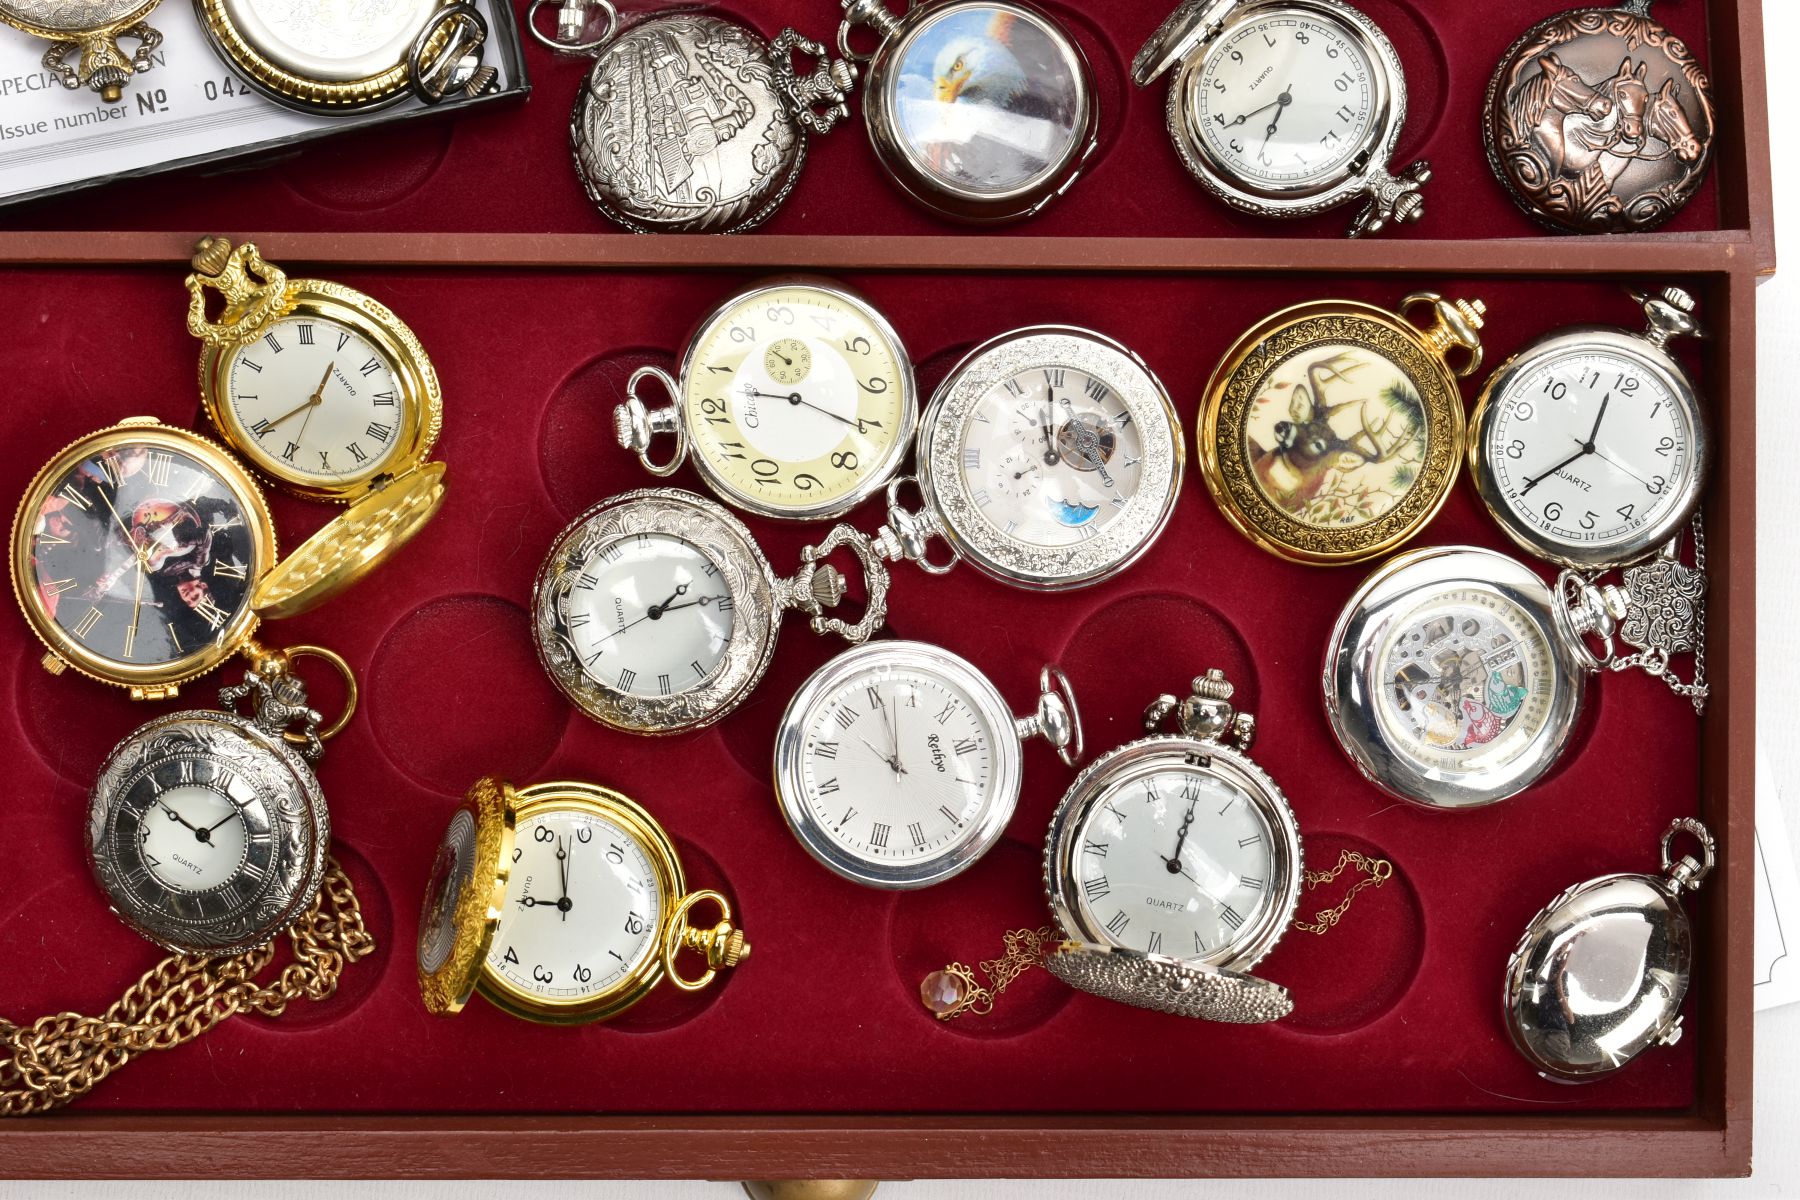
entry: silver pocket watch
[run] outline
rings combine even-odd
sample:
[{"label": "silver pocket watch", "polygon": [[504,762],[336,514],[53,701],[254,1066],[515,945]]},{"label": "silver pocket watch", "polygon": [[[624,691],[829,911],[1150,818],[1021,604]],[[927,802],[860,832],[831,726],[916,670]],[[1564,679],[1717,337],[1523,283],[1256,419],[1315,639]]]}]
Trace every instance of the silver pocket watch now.
[{"label": "silver pocket watch", "polygon": [[[1431,808],[1460,809],[1492,804],[1528,789],[1557,763],[1575,729],[1588,674],[1636,666],[1675,683],[1667,668],[1670,657],[1696,648],[1704,579],[1669,556],[1626,571],[1623,584],[1598,586],[1572,571],[1564,571],[1553,588],[1518,560],[1482,548],[1450,546],[1408,552],[1381,566],[1353,594],[1336,623],[1325,653],[1322,684],[1327,717],[1339,745],[1366,778],[1390,795]],[[1621,639],[1636,652],[1620,654]]]},{"label": "silver pocket watch", "polygon": [[[944,574],[964,559],[989,577],[1017,587],[1046,591],[1080,588],[1115,577],[1149,550],[1172,517],[1183,473],[1185,448],[1172,402],[1160,380],[1134,352],[1105,335],[1070,326],[1036,326],[998,335],[969,352],[939,386],[921,419],[916,457],[922,509],[909,511],[898,502],[904,477],[888,485],[889,521],[874,537],[879,551],[889,559],[907,558],[933,574]],[[928,556],[937,537],[949,544],[949,558],[936,562]]]},{"label": "silver pocket watch", "polygon": [[[1676,819],[1661,838],[1661,875],[1618,873],[1593,878],[1561,892],[1531,919],[1507,963],[1503,999],[1504,1020],[1514,1045],[1539,1073],[1554,1080],[1585,1082],[1613,1074],[1651,1047],[1675,1045],[1681,1034],[1681,1009],[1693,971],[1693,932],[1680,897],[1698,888],[1715,864],[1715,843],[1708,829],[1697,819]],[[1672,856],[1672,841],[1683,832],[1698,841],[1701,857]]]},{"label": "silver pocket watch", "polygon": [[[731,297],[702,320],[688,340],[675,376],[654,366],[640,367],[627,382],[628,399],[614,410],[617,438],[653,474],[665,478],[690,459],[710,490],[733,506],[772,519],[808,520],[838,517],[880,489],[899,469],[910,446],[917,419],[916,386],[911,362],[897,333],[883,315],[855,292],[830,280],[796,277],[761,282]],[[673,400],[667,406],[649,408],[639,393],[653,381]],[[662,463],[653,458],[654,443],[664,434],[674,436],[674,452]]]},{"label": "silver pocket watch", "polygon": [[1406,116],[1407,86],[1402,63],[1390,40],[1366,15],[1342,0],[1184,0],[1140,50],[1133,63],[1133,80],[1142,87],[1175,69],[1165,113],[1170,137],[1187,170],[1209,191],[1234,208],[1265,217],[1308,217],[1359,199],[1365,202],[1347,232],[1352,237],[1375,233],[1390,223],[1414,222],[1424,214],[1420,189],[1431,177],[1430,165],[1420,160],[1394,175],[1389,169]]},{"label": "silver pocket watch", "polygon": [[[925,208],[951,218],[979,222],[1009,221],[1035,214],[1074,184],[1097,142],[1099,113],[1089,66],[1079,47],[1048,13],[1022,0],[914,0],[898,15],[882,0],[842,0],[845,13],[836,41],[841,55],[864,68],[863,109],[870,140],[885,171],[904,194]],[[880,39],[873,53],[860,54],[851,47],[852,35],[865,26]]]},{"label": "silver pocket watch", "polygon": [[[778,577],[744,525],[723,508],[695,494],[675,489],[644,489],[613,496],[585,512],[557,537],[537,576],[532,599],[532,631],[540,661],[559,690],[593,720],[627,733],[668,734],[705,728],[734,710],[760,682],[772,659],[783,613],[790,608],[806,613],[816,634],[834,633],[855,645],[868,639],[886,616],[887,573],[867,538],[846,526],[835,526],[823,541],[802,551],[803,566],[792,578]],[[855,625],[825,614],[845,596],[846,581],[824,558],[847,545],[861,560],[867,596],[866,612]]]},{"label": "silver pocket watch", "polygon": [[[536,25],[536,12],[554,0],[533,0],[527,16],[532,36],[556,52],[596,56],[572,111],[570,131],[575,168],[591,201],[604,215],[634,232],[716,233],[749,230],[767,219],[784,201],[804,166],[808,132],[825,134],[849,113],[846,98],[856,78],[851,64],[827,58],[824,46],[786,28],[771,42],[739,23],[702,13],[680,12],[651,18],[621,30],[619,15],[609,0],[561,0],[554,38]],[[814,70],[802,76],[792,64],[796,52],[814,60]],[[585,30],[594,11],[604,23],[600,34],[588,39]]]},{"label": "silver pocket watch", "polygon": [[788,704],[777,735],[774,775],[778,804],[797,841],[819,863],[852,883],[904,891],[931,886],[966,871],[998,842],[1014,812],[1021,788],[1023,742],[1042,736],[1071,767],[1083,753],[1080,720],[1071,686],[1058,667],[1044,666],[1034,713],[1015,719],[998,689],[968,661],[939,647],[916,641],[882,641],[847,650],[815,673]]},{"label": "silver pocket watch", "polygon": [[[1195,679],[1188,697],[1162,696],[1146,710],[1145,725],[1154,735],[1109,751],[1081,772],[1059,805],[1048,830],[1043,867],[1048,903],[1065,942],[1045,956],[1047,969],[1077,988],[1143,1008],[1218,1021],[1249,1023],[1277,1020],[1293,1008],[1286,989],[1246,973],[1271,951],[1292,923],[1304,876],[1302,844],[1294,814],[1280,788],[1247,754],[1256,729],[1254,717],[1231,706],[1233,687],[1220,670]],[[1154,734],[1170,716],[1176,717],[1176,734]]]},{"label": "silver pocket watch", "polygon": [[[350,709],[322,733],[319,713],[307,707],[306,688],[288,669],[289,658],[302,654],[325,656],[350,680],[348,669],[336,655],[311,646],[259,656],[242,684],[220,690],[225,710],[197,710],[164,715],[138,728],[108,754],[89,796],[86,852],[94,876],[123,922],[150,941],[177,953],[211,956],[233,955],[267,943],[299,918],[319,891],[327,865],[330,829],[325,799],[311,765],[321,754],[322,738],[342,728]],[[237,714],[237,704],[248,697],[253,703],[250,717]]]}]

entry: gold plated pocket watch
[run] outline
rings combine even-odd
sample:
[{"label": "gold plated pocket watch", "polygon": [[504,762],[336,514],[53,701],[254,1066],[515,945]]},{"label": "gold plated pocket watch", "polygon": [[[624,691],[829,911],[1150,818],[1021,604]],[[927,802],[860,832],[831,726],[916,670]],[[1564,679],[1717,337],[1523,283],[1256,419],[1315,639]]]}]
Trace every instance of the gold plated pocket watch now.
[{"label": "gold plated pocket watch", "polygon": [[[1333,566],[1367,560],[1406,542],[1435,517],[1454,484],[1464,451],[1465,419],[1457,380],[1479,369],[1484,305],[1423,292],[1407,296],[1395,312],[1346,299],[1317,301],[1277,312],[1248,330],[1227,352],[1208,383],[1197,435],[1206,484],[1227,519],[1260,547],[1289,561]],[[1431,322],[1421,327],[1411,317],[1422,308]]]},{"label": "gold plated pocket watch", "polygon": [[[110,104],[121,100],[123,88],[135,73],[147,72],[154,65],[152,56],[163,36],[144,21],[161,0],[96,0],[90,3],[65,3],[60,0],[0,0],[0,23],[52,43],[42,57],[42,67],[67,89],[89,88]],[[118,42],[123,38],[138,43],[128,57]],[[75,66],[66,62],[72,50],[78,56]]]},{"label": "gold plated pocket watch", "polygon": [[[495,778],[477,781],[453,816],[437,854],[420,924],[417,973],[426,1008],[437,1015],[455,1015],[476,991],[512,1016],[548,1024],[574,1025],[606,1020],[637,1004],[665,978],[684,991],[700,991],[751,953],[742,931],[732,926],[730,901],[714,890],[687,892],[682,864],[667,833],[641,805],[610,789],[583,782],[549,782],[518,789]],[[700,905],[716,906],[722,919],[709,929],[690,923],[690,913]],[[689,977],[679,967],[681,953],[692,952],[704,962],[704,970]]]}]

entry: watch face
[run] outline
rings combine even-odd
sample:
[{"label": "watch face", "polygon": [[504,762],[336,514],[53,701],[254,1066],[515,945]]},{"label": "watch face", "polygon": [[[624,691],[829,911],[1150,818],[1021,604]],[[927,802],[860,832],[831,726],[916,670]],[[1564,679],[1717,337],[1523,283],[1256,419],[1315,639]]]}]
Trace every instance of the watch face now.
[{"label": "watch face", "polygon": [[63,639],[82,652],[84,666],[139,671],[212,659],[255,619],[248,606],[250,590],[264,569],[261,509],[214,467],[163,438],[135,442],[107,439],[114,443],[40,479],[29,512],[22,514],[14,535],[29,544],[15,549],[15,566],[27,554],[36,607]]},{"label": "watch face", "polygon": [[735,599],[716,562],[701,548],[681,537],[644,531],[598,544],[569,590],[564,618],[570,643],[585,672],[599,684],[631,696],[666,697],[701,687],[717,673],[730,644],[736,616]]},{"label": "watch face", "polygon": [[666,898],[657,870],[640,841],[615,822],[587,811],[550,808],[520,815],[503,909],[486,960],[486,970],[520,993],[551,1004],[576,1004],[611,990],[656,956]]},{"label": "watch face", "polygon": [[273,322],[261,338],[229,351],[222,376],[221,417],[232,426],[233,440],[248,447],[267,471],[301,482],[329,486],[374,475],[388,465],[401,445],[405,397],[400,375],[390,357],[354,327],[325,317],[292,315]]},{"label": "watch face", "polygon": [[1175,760],[1164,768],[1135,773],[1101,793],[1076,832],[1074,905],[1082,928],[1100,941],[1141,951],[1224,964],[1240,957],[1243,945],[1265,925],[1269,908],[1288,869],[1277,863],[1276,835],[1264,813],[1238,781]]},{"label": "watch face", "polygon": [[412,43],[436,4],[433,0],[236,0],[225,0],[225,10],[246,41],[258,52],[283,69],[308,79],[339,81],[361,79],[404,65]]},{"label": "watch face", "polygon": [[1603,554],[1607,546],[1646,547],[1646,537],[1682,519],[1675,509],[1690,504],[1698,461],[1693,414],[1686,400],[1672,392],[1666,375],[1631,355],[1599,349],[1553,356],[1526,367],[1495,397],[1485,417],[1481,453],[1494,495],[1509,517],[1533,542],[1546,542],[1553,553]]},{"label": "watch face", "polygon": [[1085,65],[1062,31],[1035,13],[1006,4],[963,4],[918,24],[892,54],[888,104],[907,163],[926,179],[958,191],[995,196],[1035,187],[1056,173],[1082,145],[1090,115]]},{"label": "watch face", "polygon": [[1335,19],[1304,9],[1276,8],[1234,25],[1213,44],[1188,83],[1189,122],[1212,157],[1239,180],[1270,189],[1294,189],[1332,181],[1381,136],[1383,92],[1367,42],[1359,32]]},{"label": "watch face", "polygon": [[684,367],[684,417],[696,451],[712,482],[750,507],[783,515],[838,512],[879,485],[896,467],[912,429],[915,400],[910,360],[886,321],[863,303],[839,291],[806,283],[759,289],[716,314],[697,334]]}]

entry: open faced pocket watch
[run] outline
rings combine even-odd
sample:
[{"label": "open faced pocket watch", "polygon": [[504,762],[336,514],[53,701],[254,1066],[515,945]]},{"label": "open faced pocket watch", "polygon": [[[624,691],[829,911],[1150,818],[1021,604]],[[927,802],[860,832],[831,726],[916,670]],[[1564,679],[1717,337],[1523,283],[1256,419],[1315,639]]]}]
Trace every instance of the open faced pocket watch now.
[{"label": "open faced pocket watch", "polygon": [[[1396,313],[1355,301],[1325,300],[1280,310],[1245,332],[1214,369],[1203,400],[1197,440],[1207,487],[1229,521],[1260,547],[1287,560],[1316,565],[1355,563],[1383,554],[1414,536],[1437,514],[1454,484],[1464,452],[1465,421],[1458,379],[1476,372],[1481,362],[1482,301],[1447,300],[1433,292],[1407,295]],[[1430,325],[1415,324],[1414,312],[1423,311]]]},{"label": "open faced pocket watch", "polygon": [[[554,38],[536,26],[536,11],[555,0],[532,0],[527,19],[533,37],[559,53],[596,55],[575,105],[570,126],[575,169],[590,199],[604,215],[634,232],[736,232],[751,229],[773,214],[796,183],[806,158],[807,132],[826,134],[849,113],[846,98],[856,78],[852,65],[827,58],[825,46],[786,28],[771,43],[738,22],[702,13],[680,13],[646,19],[621,31],[619,16],[609,0],[561,0]],[[793,65],[796,52],[814,60],[813,72],[801,76]],[[599,34],[588,38],[587,27],[597,11],[603,24]]]},{"label": "open faced pocket watch", "polygon": [[[887,573],[868,538],[847,526],[835,526],[823,541],[802,551],[803,567],[791,578],[779,578],[742,523],[711,500],[677,489],[647,489],[619,494],[589,509],[558,536],[538,575],[533,593],[532,630],[540,661],[560,691],[585,714],[614,729],[640,734],[670,734],[708,727],[738,706],[760,682],[773,656],[782,615],[789,608],[806,613],[816,634],[835,633],[855,645],[868,639],[886,616]],[[840,547],[849,547],[861,561],[867,597],[865,613],[855,625],[824,614],[846,594],[845,578],[823,559]]]},{"label": "open faced pocket watch", "polygon": [[456,94],[477,95],[490,86],[497,72],[480,64],[488,22],[474,6],[461,0],[373,0],[367,3],[322,4],[305,0],[194,0],[203,30],[220,58],[264,96],[290,109],[320,115],[365,112],[390,106],[411,97],[432,105]]},{"label": "open faced pocket watch", "polygon": [[[1661,839],[1661,875],[1626,873],[1604,875],[1573,886],[1552,899],[1528,924],[1506,967],[1503,1002],[1504,1020],[1515,1047],[1545,1078],[1584,1083],[1613,1074],[1650,1047],[1675,1045],[1681,1034],[1681,1008],[1692,976],[1694,955],[1692,926],[1680,902],[1683,893],[1696,890],[1715,866],[1715,843],[1708,829],[1696,818],[1674,820]],[[1672,855],[1673,841],[1683,832],[1698,842],[1701,857]]]},{"label": "open faced pocket watch", "polygon": [[[162,35],[145,21],[161,0],[106,0],[72,4],[56,0],[0,0],[0,23],[52,43],[42,57],[43,68],[67,90],[90,89],[110,104],[121,100],[124,86],[136,74],[146,72],[155,64],[154,53],[162,41]],[[120,45],[120,38],[137,43],[129,55]],[[73,66],[67,61],[72,53],[77,59]]]},{"label": "open faced pocket watch", "polygon": [[1503,56],[1488,87],[1482,127],[1489,163],[1511,198],[1535,220],[1553,229],[1578,233],[1638,232],[1655,228],[1677,213],[1699,187],[1710,161],[1715,130],[1710,84],[1688,45],[1649,15],[1652,0],[1627,0],[1616,7],[1584,7],[1549,17],[1523,34]]},{"label": "open faced pocket watch", "polygon": [[[911,4],[899,16],[882,0],[843,0],[845,15],[837,36],[840,54],[864,67],[863,109],[870,140],[887,174],[910,199],[941,215],[974,222],[1006,221],[1033,215],[1072,186],[1096,144],[1100,114],[1086,57],[1065,30],[1046,12],[1020,0],[934,0]],[[870,55],[853,51],[850,40],[861,26],[874,31],[880,42]]]},{"label": "open faced pocket watch", "polygon": [[1388,38],[1367,16],[1342,0],[1184,0],[1135,56],[1134,81],[1144,87],[1174,68],[1166,109],[1168,132],[1186,168],[1204,187],[1232,207],[1265,217],[1308,217],[1357,200],[1365,202],[1348,230],[1351,237],[1375,233],[1391,222],[1414,222],[1424,213],[1420,189],[1432,176],[1427,162],[1415,162],[1396,175],[1388,171],[1406,116],[1407,87],[1401,60]]},{"label": "open faced pocket watch", "polygon": [[[675,377],[655,366],[640,367],[627,382],[628,400],[615,409],[617,438],[654,475],[666,477],[691,458],[707,487],[729,504],[768,518],[806,520],[837,517],[880,489],[896,473],[909,448],[916,423],[916,389],[911,361],[892,325],[864,299],[838,283],[819,279],[768,280],[728,299],[702,321],[688,341]],[[653,379],[674,402],[652,410],[639,396],[640,387]],[[654,441],[662,434],[674,435],[674,452],[665,463],[652,460]]]},{"label": "open faced pocket watch", "polygon": [[[1328,721],[1343,751],[1369,780],[1390,795],[1432,808],[1459,809],[1491,804],[1525,791],[1555,766],[1574,732],[1588,674],[1636,666],[1666,677],[1671,656],[1696,649],[1704,578],[1667,558],[1625,572],[1624,586],[1596,586],[1572,571],[1564,571],[1553,589],[1523,562],[1473,546],[1410,551],[1382,566],[1354,593],[1336,623],[1324,657],[1323,690]],[[1634,647],[1634,654],[1618,654],[1618,639]]]},{"label": "open faced pocket watch", "polygon": [[[908,511],[897,500],[904,478],[889,485],[889,522],[876,535],[876,545],[888,559],[907,559],[936,575],[966,560],[986,575],[1016,587],[1047,591],[1078,588],[1111,579],[1145,554],[1164,530],[1174,510],[1184,467],[1184,445],[1171,399],[1159,379],[1134,352],[1104,335],[1071,326],[1037,326],[1004,333],[973,349],[942,382],[921,419],[916,458],[923,508]],[[928,558],[935,538],[946,541],[951,556],[940,563]]]},{"label": "open faced pocket watch", "polygon": [[776,736],[775,785],[779,806],[797,840],[822,866],[855,883],[886,889],[919,889],[947,880],[974,865],[1001,837],[1016,808],[1021,784],[1023,742],[1042,736],[1071,767],[1083,752],[1079,715],[1068,679],[1054,665],[1042,668],[1035,712],[1015,719],[998,689],[968,661],[939,647],[912,641],[884,641],[851,648],[815,673],[789,703]]},{"label": "open faced pocket watch", "polygon": [[[455,1015],[476,991],[510,1015],[548,1024],[571,1025],[607,1020],[637,1004],[666,978],[684,991],[700,991],[751,953],[726,898],[713,890],[687,891],[682,865],[669,835],[643,807],[616,791],[585,782],[549,782],[518,789],[489,777],[477,782],[454,814],[439,849],[424,900],[417,951],[419,983],[427,1010],[439,1015]],[[703,904],[718,909],[720,921],[709,929],[691,923],[692,911]],[[683,951],[698,955],[705,970],[685,976],[679,966]]]}]

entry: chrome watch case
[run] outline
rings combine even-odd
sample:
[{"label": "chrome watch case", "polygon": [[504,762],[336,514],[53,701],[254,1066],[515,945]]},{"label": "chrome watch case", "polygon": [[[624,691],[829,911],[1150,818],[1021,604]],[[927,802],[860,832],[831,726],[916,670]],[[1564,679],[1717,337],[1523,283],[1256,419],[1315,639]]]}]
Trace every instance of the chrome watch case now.
[{"label": "chrome watch case", "polygon": [[[976,223],[1006,222],[1035,215],[1075,183],[1097,143],[1099,110],[1089,66],[1079,46],[1047,12],[1021,0],[914,0],[898,15],[882,0],[842,0],[845,13],[836,41],[841,55],[862,68],[864,117],[872,146],[890,179],[914,202],[945,217]],[[872,30],[880,41],[872,53],[857,53],[850,42],[860,26]],[[929,100],[915,93],[929,85]]]},{"label": "chrome watch case", "polygon": [[[1165,113],[1168,134],[1187,171],[1206,189],[1233,208],[1264,217],[1293,218],[1313,216],[1359,199],[1364,203],[1346,233],[1353,238],[1376,233],[1388,225],[1416,222],[1425,212],[1420,190],[1433,174],[1427,161],[1416,161],[1395,174],[1389,170],[1406,117],[1407,88],[1403,65],[1391,41],[1365,14],[1342,0],[1185,0],[1139,50],[1132,64],[1133,81],[1143,88],[1173,69]],[[1231,32],[1246,22],[1277,13],[1287,13],[1340,26],[1361,45],[1373,70],[1373,119],[1361,142],[1345,162],[1322,178],[1305,179],[1287,187],[1266,186],[1245,178],[1211,150],[1198,130],[1191,98],[1210,56]]]},{"label": "chrome watch case", "polygon": [[[1034,713],[1016,718],[996,686],[970,662],[940,647],[917,641],[880,641],[846,650],[814,674],[791,699],[778,730],[774,758],[774,784],[779,807],[797,841],[814,859],[840,877],[868,887],[889,890],[916,890],[947,881],[976,864],[999,840],[1015,812],[1021,788],[1023,743],[1042,736],[1068,767],[1076,765],[1084,751],[1081,724],[1073,691],[1060,669],[1046,665],[1040,673],[1038,701]],[[807,801],[802,757],[811,712],[857,677],[884,666],[946,679],[974,704],[985,726],[996,733],[991,801],[969,832],[938,854],[908,862],[890,863],[855,855],[830,836]]]},{"label": "chrome watch case", "polygon": [[[971,350],[940,383],[919,423],[916,479],[899,478],[888,485],[888,521],[873,538],[884,558],[912,561],[931,574],[946,574],[961,560],[998,582],[1028,590],[1054,592],[1092,586],[1117,576],[1148,552],[1167,527],[1177,501],[1185,464],[1185,445],[1171,397],[1157,376],[1137,354],[1111,337],[1078,327],[1049,325],[1023,328],[997,336]],[[1098,536],[1064,547],[1039,547],[1017,540],[985,519],[963,473],[965,425],[988,392],[1022,371],[1057,367],[1082,371],[1107,382],[1143,438],[1142,472],[1131,511],[1112,521]],[[924,503],[911,511],[899,502],[901,487],[915,481]],[[951,552],[943,562],[930,559],[931,543],[941,537]]]}]

